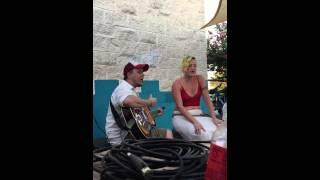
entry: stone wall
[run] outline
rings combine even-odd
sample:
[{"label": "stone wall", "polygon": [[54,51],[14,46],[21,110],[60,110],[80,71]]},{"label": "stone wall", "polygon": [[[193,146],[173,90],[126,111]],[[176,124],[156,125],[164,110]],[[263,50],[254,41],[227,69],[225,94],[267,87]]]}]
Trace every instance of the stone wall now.
[{"label": "stone wall", "polygon": [[186,55],[191,55],[196,57],[198,61],[198,72],[207,78],[206,57],[206,40],[204,30],[199,30],[201,26],[205,24],[204,17],[204,4],[203,0],[106,0],[93,0],[93,75],[94,79],[123,79],[122,72],[123,67],[127,62],[131,61],[150,64],[151,66],[148,72],[145,73],[145,79],[150,80],[160,80],[160,90],[171,91],[171,85],[174,79],[182,75],[180,68],[181,59]]}]

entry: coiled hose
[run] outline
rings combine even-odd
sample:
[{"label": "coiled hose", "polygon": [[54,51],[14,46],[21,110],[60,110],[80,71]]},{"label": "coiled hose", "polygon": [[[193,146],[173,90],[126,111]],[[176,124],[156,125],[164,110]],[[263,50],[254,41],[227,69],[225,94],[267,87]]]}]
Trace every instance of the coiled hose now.
[{"label": "coiled hose", "polygon": [[[178,139],[152,138],[139,140],[127,139],[121,144],[108,149],[110,150],[102,157],[95,156],[95,159],[101,160],[102,170],[100,168],[100,180],[121,180],[125,179],[129,180],[152,179],[158,180],[181,179],[189,179],[195,180],[199,179],[203,180],[206,167],[208,147],[201,144],[195,141],[192,142],[184,140]],[[96,150],[97,152],[102,150]]]}]

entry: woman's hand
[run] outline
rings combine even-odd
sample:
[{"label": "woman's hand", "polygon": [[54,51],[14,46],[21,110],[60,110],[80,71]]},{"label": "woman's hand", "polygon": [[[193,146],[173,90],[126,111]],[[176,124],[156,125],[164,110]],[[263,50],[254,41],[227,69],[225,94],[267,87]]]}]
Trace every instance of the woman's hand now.
[{"label": "woman's hand", "polygon": [[218,127],[222,125],[223,122],[224,121],[217,118],[214,118],[213,121],[214,124]]},{"label": "woman's hand", "polygon": [[220,119],[216,118],[216,114],[215,111],[212,111],[211,114],[212,120],[214,124],[218,127],[218,126],[222,125],[223,121]]},{"label": "woman's hand", "polygon": [[196,120],[195,121],[193,124],[193,125],[195,129],[195,134],[201,134],[201,130],[203,130],[205,133],[206,131],[200,123]]}]

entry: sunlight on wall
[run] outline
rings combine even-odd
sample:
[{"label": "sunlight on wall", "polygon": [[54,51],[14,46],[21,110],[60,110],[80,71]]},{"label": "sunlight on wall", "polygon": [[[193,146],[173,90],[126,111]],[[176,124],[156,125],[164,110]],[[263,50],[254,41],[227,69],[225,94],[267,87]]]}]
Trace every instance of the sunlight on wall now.
[{"label": "sunlight on wall", "polygon": [[[209,22],[212,19],[216,12],[219,4],[219,0],[204,0],[205,18],[205,24]],[[205,28],[206,31],[209,30],[213,32],[214,33],[215,33],[213,26],[212,26]],[[208,37],[208,33],[205,33],[206,37],[207,39]]]},{"label": "sunlight on wall", "polygon": [[218,7],[219,1],[220,0],[204,0],[205,10],[205,22],[207,23],[212,19],[216,12]]}]

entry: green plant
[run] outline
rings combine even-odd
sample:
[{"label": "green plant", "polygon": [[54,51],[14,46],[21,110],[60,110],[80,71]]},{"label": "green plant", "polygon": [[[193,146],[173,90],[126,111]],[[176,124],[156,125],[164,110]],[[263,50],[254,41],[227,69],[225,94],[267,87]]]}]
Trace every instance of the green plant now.
[{"label": "green plant", "polygon": [[227,63],[227,22],[223,22],[218,24],[214,26],[215,33],[208,31],[207,48],[207,64],[211,64],[214,66],[222,67],[226,67]]}]

